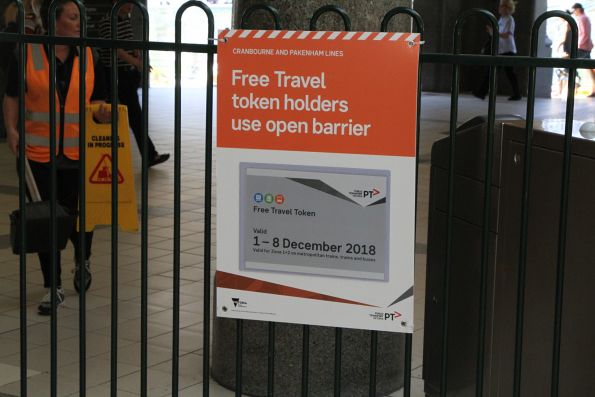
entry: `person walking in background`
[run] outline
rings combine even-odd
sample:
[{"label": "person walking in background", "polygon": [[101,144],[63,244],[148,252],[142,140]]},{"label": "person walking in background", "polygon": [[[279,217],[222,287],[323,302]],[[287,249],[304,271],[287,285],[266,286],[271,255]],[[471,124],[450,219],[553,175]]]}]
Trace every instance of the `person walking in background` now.
[{"label": "person walking in background", "polygon": [[[583,6],[579,3],[575,3],[571,8],[572,14],[576,21],[578,26],[578,31],[579,35],[578,40],[578,49],[577,58],[583,58],[590,59],[590,54],[593,47],[593,43],[591,37],[591,25],[590,20],[585,14]],[[591,94],[587,97],[595,97],[595,74],[592,68],[588,71],[592,82]]]},{"label": "person walking in background", "polygon": [[[40,5],[37,0],[25,0],[23,3],[25,14],[25,34],[40,34],[42,29],[41,22],[39,15],[39,9]],[[15,2],[12,2],[6,7],[4,11],[2,24],[7,32],[17,33],[18,29],[17,25],[18,19],[18,8]]]},{"label": "person walking in background", "polygon": [[[55,45],[56,69],[56,92],[58,112],[56,134],[56,178],[57,202],[74,214],[78,213],[79,173],[79,127],[78,123],[79,105],[79,50],[76,46],[62,45]],[[49,200],[51,191],[49,103],[49,48],[41,44],[26,44],[27,60],[25,66],[26,75],[25,112],[26,156],[42,200]],[[8,82],[3,103],[3,109],[9,149],[17,156],[20,140],[18,127],[19,111],[18,101],[19,91],[18,84],[19,80],[17,57],[12,57],[9,67]],[[86,48],[88,63],[85,73],[86,89],[85,103],[105,103],[104,73],[102,65],[91,49]],[[78,6],[71,0],[54,0],[56,7],[56,36],[69,37],[80,37],[80,18]],[[79,233],[74,224],[69,237],[75,247],[75,289],[79,292],[78,276],[81,269],[86,272],[87,282],[85,289],[89,287],[91,279],[90,261],[93,232],[86,233],[86,250],[84,258],[80,248]],[[44,282],[44,286],[48,291],[39,304],[38,311],[40,315],[51,315],[51,272],[52,252],[38,253]],[[58,307],[64,302],[65,295],[62,287],[61,274],[60,252],[57,252],[57,282],[55,286]],[[109,123],[111,119],[111,112],[103,107],[93,115],[97,122]],[[41,14],[44,30],[48,30],[48,11],[50,0],[45,0],[41,8]]]},{"label": "person walking in background", "polygon": [[[25,0],[23,3],[25,14],[25,26],[24,30],[26,34],[42,34],[42,25],[39,13],[40,4],[38,0]],[[6,7],[2,16],[2,20],[0,24],[2,32],[13,33],[18,33],[18,6],[13,2]],[[8,61],[12,52],[16,46],[15,42],[8,41],[0,43],[0,51],[3,61]]]},{"label": "person walking in background", "polygon": [[[141,155],[143,152],[142,112],[137,91],[140,85],[143,66],[142,59],[138,50],[131,50],[117,49],[118,91],[118,96],[120,103],[127,106],[129,122]],[[117,19],[117,39],[122,40],[133,40],[133,33],[130,15],[133,5],[132,3],[126,3],[119,8]],[[168,153],[158,154],[154,144],[149,136],[147,136],[148,152],[148,162],[149,168],[168,160],[170,156]],[[99,26],[101,38],[111,39],[111,22],[109,12],[100,22]],[[111,68],[110,49],[104,48],[101,51],[101,59],[106,66],[108,87],[111,80]]]},{"label": "person walking in background", "polygon": [[[512,0],[502,0],[499,5],[498,9],[500,17],[498,21],[499,47],[498,55],[515,56],[517,52],[514,36],[515,30],[515,22],[512,16],[516,9],[516,2]],[[508,99],[517,101],[521,99],[520,89],[517,77],[514,71],[513,67],[509,66],[504,68],[508,79],[511,85],[513,93]],[[473,95],[483,100],[488,93],[489,85],[489,71],[485,76],[479,89],[473,92]],[[490,35],[493,35],[491,26],[487,26],[486,29]]]},{"label": "person walking in background", "polygon": [[[561,38],[556,49],[561,58],[569,58],[571,51],[571,31],[570,24],[563,22],[564,28],[565,26],[565,31]],[[556,94],[557,97],[561,97],[567,87],[569,75],[568,69],[564,68],[556,68],[555,72],[558,84],[558,91]],[[580,86],[579,81],[577,78],[575,89],[575,94]],[[571,15],[571,11],[568,10],[567,13]],[[580,78],[579,76],[576,77]]]}]

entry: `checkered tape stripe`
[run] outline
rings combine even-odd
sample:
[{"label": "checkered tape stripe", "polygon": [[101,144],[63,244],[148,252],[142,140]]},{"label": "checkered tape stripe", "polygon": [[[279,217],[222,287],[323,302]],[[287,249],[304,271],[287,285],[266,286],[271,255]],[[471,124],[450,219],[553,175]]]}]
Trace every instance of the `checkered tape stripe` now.
[{"label": "checkered tape stripe", "polygon": [[419,41],[419,33],[374,32],[339,32],[313,31],[269,30],[254,30],[238,29],[236,30],[228,30],[222,31],[219,37],[220,39],[229,38],[247,38],[280,39],[284,40],[288,39],[303,40],[324,40],[331,41],[336,40],[351,41],[376,41],[405,42],[414,43]]}]

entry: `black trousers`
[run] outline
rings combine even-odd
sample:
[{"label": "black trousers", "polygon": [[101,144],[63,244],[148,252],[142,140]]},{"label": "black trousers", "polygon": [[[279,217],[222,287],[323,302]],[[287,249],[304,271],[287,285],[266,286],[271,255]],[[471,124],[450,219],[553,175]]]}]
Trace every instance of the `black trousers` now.
[{"label": "black trousers", "polygon": [[[515,97],[521,97],[519,85],[517,77],[514,71],[513,67],[504,67],[505,72],[508,79],[511,85],[513,93],[512,96]],[[475,92],[477,96],[485,97],[489,90],[489,69],[486,69],[485,75],[481,85],[477,91]],[[515,53],[510,52],[508,53],[504,53],[499,55],[511,56],[515,56]]]},{"label": "black trousers", "polygon": [[[118,68],[118,95],[119,103],[127,106],[128,110],[129,125],[133,133],[138,147],[141,154],[143,153],[142,148],[143,139],[142,134],[142,110],[139,102],[138,91],[140,79],[140,73],[135,70],[127,70],[123,68]],[[147,136],[148,154],[149,160],[154,158],[157,154],[155,147],[149,136]],[[111,82],[111,68],[106,68],[107,73],[106,82]],[[110,89],[111,96],[111,84],[106,84]]]},{"label": "black trousers", "polygon": [[[79,179],[79,168],[73,168],[71,169],[57,169],[56,186],[57,202],[67,208],[73,213],[78,213]],[[49,163],[40,163],[28,160],[42,200],[50,200],[51,176]],[[44,288],[51,288],[51,253],[40,253],[38,254],[44,281]],[[74,245],[77,263],[82,263],[81,259],[82,255],[80,247],[80,237],[75,224],[70,234],[69,238]],[[91,251],[93,232],[86,232],[85,236],[86,248],[84,258],[87,261],[91,255]],[[61,276],[61,254],[58,250],[56,263],[57,269],[57,287],[62,287]]]}]

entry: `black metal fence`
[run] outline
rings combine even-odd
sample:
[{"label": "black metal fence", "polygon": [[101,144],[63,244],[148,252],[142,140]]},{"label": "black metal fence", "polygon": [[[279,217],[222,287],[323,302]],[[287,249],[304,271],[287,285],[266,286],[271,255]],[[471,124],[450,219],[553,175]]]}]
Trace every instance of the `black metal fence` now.
[{"label": "black metal fence", "polygon": [[[516,339],[514,369],[514,388],[507,395],[521,395],[521,368],[532,363],[522,362],[525,283],[529,210],[529,187],[531,175],[536,75],[536,68],[569,68],[569,74],[560,211],[555,306],[555,325],[552,357],[551,396],[559,395],[560,353],[568,200],[576,68],[595,68],[595,60],[576,59],[578,30],[574,19],[564,12],[552,11],[538,17],[532,28],[530,56],[498,56],[498,39],[495,34],[492,40],[492,55],[461,55],[461,37],[465,21],[472,16],[481,16],[497,31],[497,19],[488,10],[472,9],[461,14],[454,29],[452,54],[421,53],[420,65],[431,63],[452,65],[448,201],[448,227],[446,255],[444,259],[442,353],[440,395],[448,395],[448,356],[456,352],[449,351],[449,295],[453,242],[453,213],[455,205],[455,170],[460,69],[461,65],[482,65],[490,68],[485,180],[489,181],[494,165],[493,153],[496,98],[496,75],[498,65],[529,68],[529,79],[526,122],[524,181],[523,185],[520,254],[518,261],[518,300],[516,310]],[[192,0],[181,6],[176,15],[176,43],[149,41],[149,14],[139,0],[120,0],[112,7],[112,40],[86,38],[85,6],[77,1],[82,16],[80,38],[55,37],[55,23],[51,22],[48,36],[25,35],[23,6],[20,1],[19,34],[1,33],[0,40],[17,42],[20,75],[19,118],[21,144],[19,149],[18,166],[24,170],[25,154],[24,114],[25,104],[25,48],[28,43],[49,44],[50,76],[55,76],[55,45],[62,44],[86,47],[110,47],[112,63],[118,48],[142,50],[144,71],[149,70],[148,51],[171,51],[175,53],[174,205],[173,310],[172,371],[172,395],[178,395],[179,363],[180,283],[181,149],[181,57],[183,52],[207,54],[206,119],[204,229],[204,283],[203,396],[209,395],[211,295],[211,208],[213,97],[213,59],[217,51],[213,15],[204,3]],[[141,366],[140,393],[147,396],[148,236],[148,172],[147,131],[149,110],[148,93],[148,73],[144,72],[142,81],[144,149],[142,154],[141,259]],[[484,183],[483,219],[478,336],[475,395],[480,396],[484,394],[487,271],[490,225],[490,183]],[[118,182],[114,177],[112,182],[111,331],[111,396],[117,396],[118,330]],[[553,17],[566,19],[572,29],[572,51],[570,59],[537,58],[538,31],[544,21]],[[21,396],[29,395],[27,384],[27,331],[26,254],[20,255]],[[143,14],[143,40],[119,40],[116,33],[117,13],[122,4],[132,2]],[[191,7],[198,7],[204,12],[208,25],[207,44],[184,43],[181,36],[181,22],[184,12]],[[86,395],[86,299],[83,287],[80,294],[79,324],[80,396]],[[55,292],[52,298],[51,335],[51,396],[60,395],[57,385],[57,302]],[[282,391],[276,391],[274,383],[275,357],[275,323],[268,323],[268,395],[283,395]],[[386,31],[391,18],[400,14],[410,15],[423,40],[424,27],[422,17],[414,10],[400,7],[387,12],[380,25],[380,31]],[[236,372],[236,395],[242,395],[242,369],[243,321],[237,319]],[[341,396],[341,365],[342,329],[337,328],[335,335],[335,363],[328,363],[335,368],[334,395]],[[302,395],[308,395],[309,369],[309,325],[303,327]],[[370,355],[369,396],[376,395],[377,331],[370,333],[371,351]],[[315,31],[318,18],[329,11],[342,17],[346,31],[351,28],[350,17],[338,7],[326,6],[316,11],[311,19],[310,29]],[[404,395],[411,396],[411,376],[412,334],[407,334],[406,341]],[[277,11],[272,6],[256,6],[247,9],[242,18],[242,27],[254,12],[269,12],[276,30],[281,28]],[[52,218],[56,215],[56,190],[55,139],[50,139],[53,182],[52,195]],[[82,138],[79,146],[81,158],[80,202],[85,203],[85,146]],[[88,61],[85,51],[80,51],[80,107],[84,109],[84,71]],[[112,149],[113,167],[118,168],[117,141],[117,114],[112,114]],[[22,171],[19,176],[21,221],[25,223],[25,179]],[[50,136],[55,138],[55,98],[50,94]],[[80,135],[85,136],[85,112],[79,112]],[[115,67],[110,79],[113,88],[119,83]],[[52,282],[56,283],[56,251],[54,251]],[[26,231],[23,227],[20,236],[22,247],[26,246]],[[112,90],[111,103],[118,104],[117,90]],[[52,244],[56,247],[56,227],[50,233]],[[80,285],[85,285],[86,272],[79,272]],[[50,78],[50,93],[55,91],[55,78]],[[421,88],[418,100],[418,145]],[[84,205],[80,212],[81,224],[85,224]],[[51,6],[49,15],[55,15],[55,6]],[[84,248],[85,234],[81,232],[80,236]]]}]

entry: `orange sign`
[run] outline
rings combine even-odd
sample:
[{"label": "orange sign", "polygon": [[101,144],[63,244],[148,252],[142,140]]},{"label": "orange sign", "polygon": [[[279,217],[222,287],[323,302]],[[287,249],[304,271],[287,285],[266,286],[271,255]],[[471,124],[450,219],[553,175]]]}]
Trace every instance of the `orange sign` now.
[{"label": "orange sign", "polygon": [[226,117],[218,117],[217,134],[217,147],[403,156],[415,156],[415,132],[419,35],[406,33],[275,31],[232,30],[222,32],[220,39],[227,38],[218,47],[218,113]]},{"label": "orange sign", "polygon": [[[89,178],[89,183],[94,184],[112,184],[112,175],[111,171],[112,167],[112,160],[110,155],[104,154],[101,158],[92,172]],[[124,177],[118,169],[118,184],[122,184],[124,181]]]},{"label": "orange sign", "polygon": [[414,329],[414,295],[417,88],[419,57],[419,34],[405,33],[239,30],[228,30],[220,33],[218,48],[217,139],[217,241],[226,243],[217,245],[217,315],[223,317],[412,333]]}]

